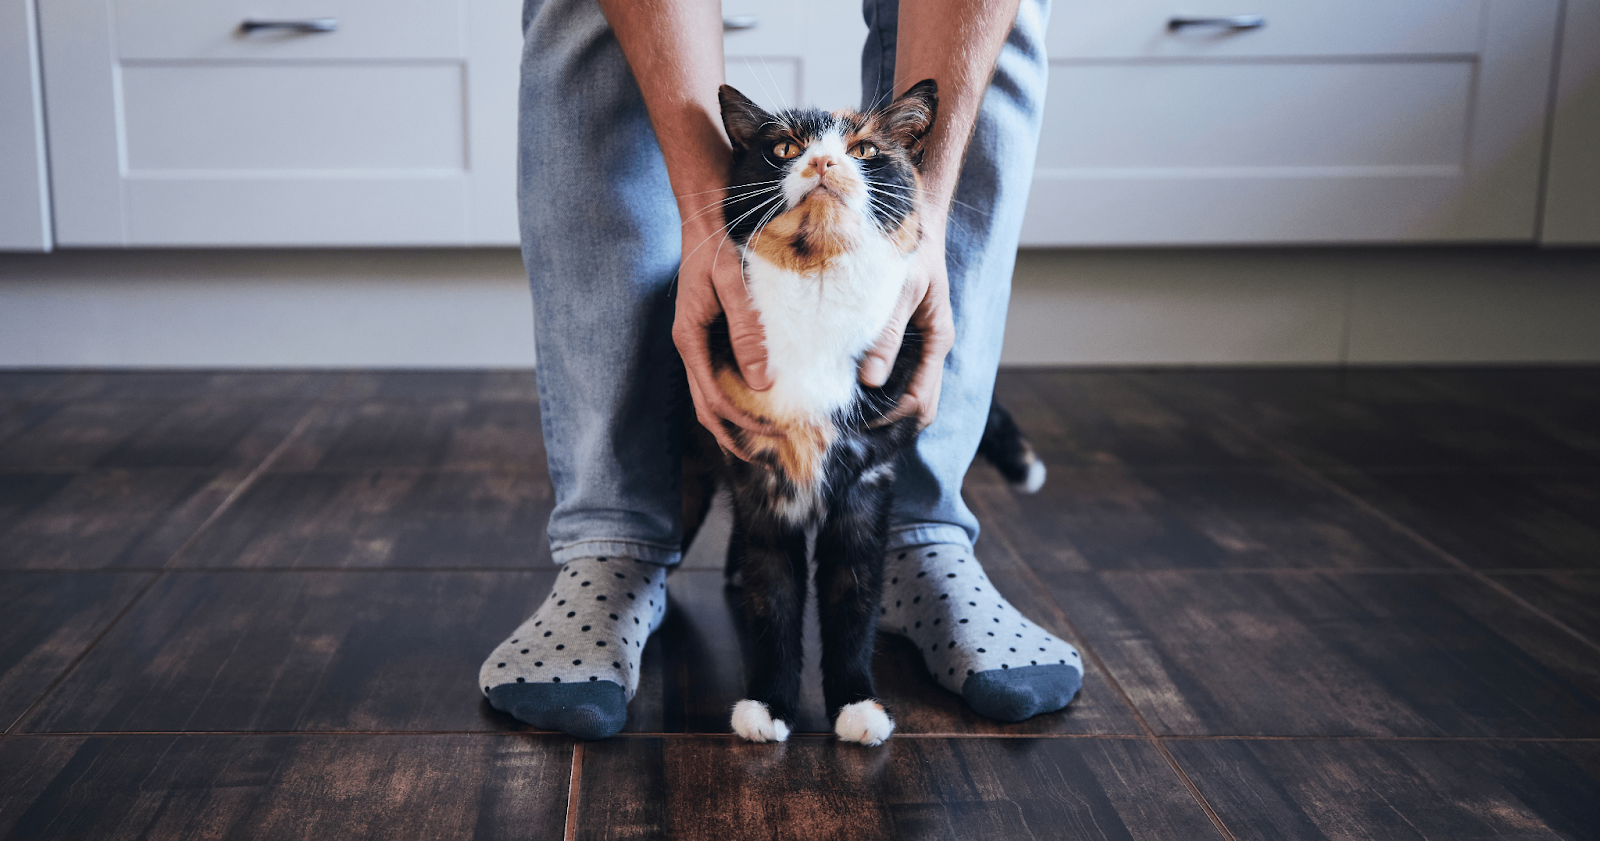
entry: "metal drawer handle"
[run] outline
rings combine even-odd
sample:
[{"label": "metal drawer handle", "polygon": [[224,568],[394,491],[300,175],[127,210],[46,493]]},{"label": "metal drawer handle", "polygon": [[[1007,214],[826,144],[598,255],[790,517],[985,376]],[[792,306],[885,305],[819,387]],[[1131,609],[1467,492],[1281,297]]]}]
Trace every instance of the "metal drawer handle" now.
[{"label": "metal drawer handle", "polygon": [[272,30],[299,33],[330,33],[338,30],[339,20],[335,18],[319,18],[300,20],[260,20],[246,19],[240,25],[240,30],[246,34],[262,30]]},{"label": "metal drawer handle", "polygon": [[754,16],[732,16],[723,18],[723,28],[724,32],[749,30],[755,28],[758,23],[758,18]]},{"label": "metal drawer handle", "polygon": [[1192,17],[1176,16],[1169,19],[1167,26],[1168,31],[1177,31],[1193,27],[1223,28],[1229,30],[1236,31],[1263,28],[1266,22],[1263,15],[1246,15],[1211,17]]}]

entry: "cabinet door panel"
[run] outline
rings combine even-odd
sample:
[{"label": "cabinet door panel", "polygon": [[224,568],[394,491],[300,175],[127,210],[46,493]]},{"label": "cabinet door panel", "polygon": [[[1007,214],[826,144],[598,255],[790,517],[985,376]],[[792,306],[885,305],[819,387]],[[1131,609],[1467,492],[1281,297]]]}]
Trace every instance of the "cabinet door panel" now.
[{"label": "cabinet door panel", "polygon": [[354,243],[373,246],[426,245],[460,245],[468,240],[467,222],[461,210],[466,198],[466,186],[459,177],[278,177],[247,181],[227,179],[132,177],[123,184],[130,242],[146,246],[198,246],[283,245],[336,246]]},{"label": "cabinet door panel", "polygon": [[1043,133],[1052,141],[1040,148],[1039,169],[1143,169],[1228,168],[1258,170],[1279,167],[1462,166],[1475,63],[1465,61],[1304,64],[1210,63],[1182,67],[1132,64],[1054,66],[1050,77]]},{"label": "cabinet door panel", "polygon": [[[1463,54],[1456,34],[1437,45],[1447,52],[1389,54],[1393,33],[1374,35],[1370,50],[1341,56],[1158,58],[1078,58],[1054,54],[1038,163],[1022,238],[1024,245],[1142,245],[1442,241],[1532,241],[1558,0],[1489,0],[1482,4],[1482,36]],[[1408,13],[1432,8],[1441,32],[1453,32],[1452,4],[1427,2],[1403,5]],[[1057,8],[1050,32],[1070,31],[1075,21]],[[1128,7],[1107,4],[1105,15],[1128,13]]]},{"label": "cabinet door panel", "polygon": [[459,173],[465,164],[462,66],[451,64],[409,64],[365,63],[330,66],[190,65],[123,66],[122,81],[126,157],[129,172],[309,170],[447,170]]},{"label": "cabinet door panel", "polygon": [[[1184,0],[1128,0],[1119,3],[1102,0],[1059,0],[1054,6],[1046,45],[1052,58],[1213,57],[1264,57],[1465,54],[1478,51],[1486,0],[1341,0]],[[1174,30],[1167,23],[1175,17],[1235,16],[1243,14],[1259,15],[1265,22],[1259,29],[1229,31],[1219,27],[1196,27]]]},{"label": "cabinet door panel", "polygon": [[[461,0],[385,0],[381,3],[350,0],[167,0],[157,3],[146,0],[113,0],[115,52],[120,59],[261,59],[464,58],[463,11]],[[298,33],[275,30],[241,31],[243,21],[297,21],[329,18],[337,20],[337,30],[325,33]]]},{"label": "cabinet door panel", "polygon": [[[761,104],[777,107],[814,106],[829,110],[860,105],[860,54],[866,31],[860,0],[814,0],[805,4],[785,0],[726,0],[722,7],[725,20],[743,18],[754,23],[752,27],[724,34],[727,81]],[[774,105],[773,97],[778,96],[782,106]]]},{"label": "cabinet door panel", "polygon": [[[518,239],[514,196],[517,63],[521,41],[517,0],[398,0],[386,3],[308,0],[134,2],[130,0],[51,0],[41,18],[58,242],[74,246],[514,244]],[[261,18],[339,17],[340,30],[327,35],[239,34],[237,24],[246,14]]]},{"label": "cabinet door panel", "polygon": [[45,168],[44,132],[33,0],[0,4],[0,250],[48,251],[52,245],[50,215]]}]

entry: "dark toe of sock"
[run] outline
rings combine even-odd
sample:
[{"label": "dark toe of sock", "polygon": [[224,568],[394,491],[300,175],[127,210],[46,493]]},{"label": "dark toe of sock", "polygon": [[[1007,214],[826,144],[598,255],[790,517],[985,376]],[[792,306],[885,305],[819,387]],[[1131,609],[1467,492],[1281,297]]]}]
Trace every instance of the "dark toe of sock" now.
[{"label": "dark toe of sock", "polygon": [[962,696],[972,708],[984,716],[1007,722],[1019,722],[1039,714],[1062,709],[1070,703],[1081,687],[1082,674],[1076,667],[1058,664],[983,671],[968,677],[963,685]]},{"label": "dark toe of sock", "polygon": [[544,729],[558,730],[583,739],[600,739],[610,737],[620,731],[625,723],[627,701],[622,687],[611,680],[568,684],[522,683],[503,684],[489,689],[488,698],[492,706],[522,721]]}]

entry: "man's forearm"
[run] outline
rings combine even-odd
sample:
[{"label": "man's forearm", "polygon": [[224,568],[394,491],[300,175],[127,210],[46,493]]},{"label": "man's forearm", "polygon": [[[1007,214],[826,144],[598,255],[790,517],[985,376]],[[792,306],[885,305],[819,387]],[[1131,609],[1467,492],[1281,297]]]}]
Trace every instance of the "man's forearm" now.
[{"label": "man's forearm", "polygon": [[[722,131],[717,89],[724,79],[720,3],[715,0],[600,0],[601,9],[615,32],[643,96],[685,221],[718,198],[701,192],[725,187],[730,149]],[[721,215],[708,214],[711,224],[721,226]]]},{"label": "man's forearm", "polygon": [[899,93],[921,80],[931,78],[938,82],[939,111],[928,145],[922,175],[927,201],[924,211],[939,214],[938,218],[924,220],[943,228],[943,215],[950,206],[966,147],[998,56],[1017,13],[1018,0],[903,0],[899,5],[894,92]]}]

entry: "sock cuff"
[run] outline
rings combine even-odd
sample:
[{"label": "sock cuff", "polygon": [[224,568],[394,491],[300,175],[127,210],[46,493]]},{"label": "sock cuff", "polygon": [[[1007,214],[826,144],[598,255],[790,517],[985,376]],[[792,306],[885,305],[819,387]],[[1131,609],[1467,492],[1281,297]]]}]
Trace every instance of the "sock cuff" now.
[{"label": "sock cuff", "polygon": [[679,548],[635,540],[607,538],[572,542],[552,547],[552,557],[559,567],[572,561],[586,558],[609,557],[632,559],[663,566],[675,566],[680,562],[682,554]]},{"label": "sock cuff", "polygon": [[897,551],[935,544],[944,544],[962,547],[965,551],[972,552],[973,538],[964,528],[946,523],[918,523],[891,528],[888,544],[890,551]]}]

